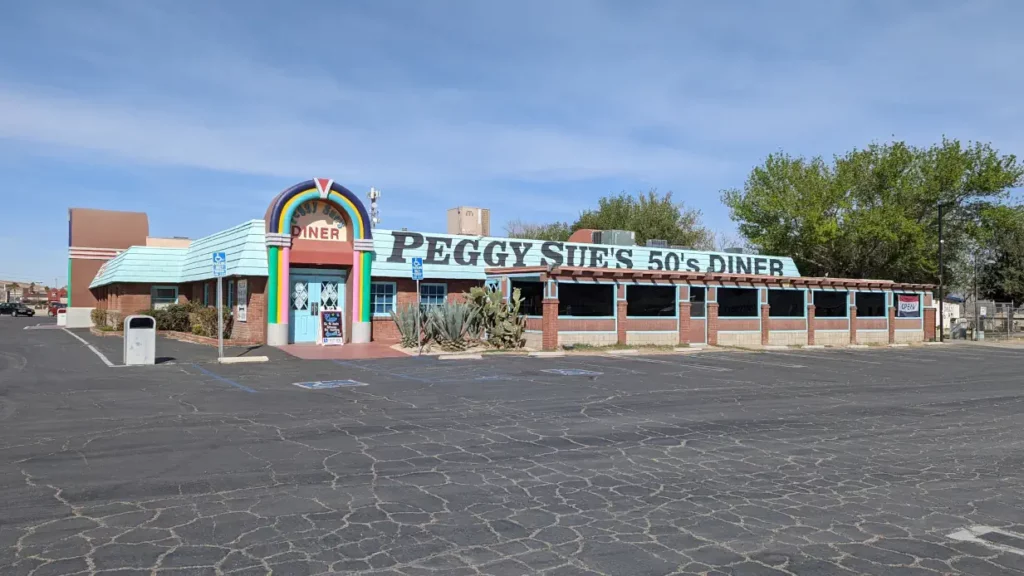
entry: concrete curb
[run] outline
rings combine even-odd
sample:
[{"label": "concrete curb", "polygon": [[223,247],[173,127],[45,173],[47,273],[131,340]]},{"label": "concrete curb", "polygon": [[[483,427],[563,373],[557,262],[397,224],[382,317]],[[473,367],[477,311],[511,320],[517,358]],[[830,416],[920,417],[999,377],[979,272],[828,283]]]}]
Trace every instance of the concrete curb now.
[{"label": "concrete curb", "polygon": [[567,353],[560,351],[535,351],[528,353],[528,357],[537,358],[556,358],[565,357]]},{"label": "concrete curb", "polygon": [[923,342],[923,345],[931,346],[946,345],[946,343],[944,342]]},{"label": "concrete curb", "polygon": [[888,347],[892,348],[901,347],[909,347],[909,344],[905,343],[896,343],[892,344],[888,344]]},{"label": "concrete curb", "polygon": [[773,351],[784,350],[788,350],[789,348],[788,346],[780,345],[765,345],[760,349]]},{"label": "concrete curb", "polygon": [[443,354],[438,356],[438,360],[479,360],[483,359],[483,354]]},{"label": "concrete curb", "polygon": [[677,347],[673,349],[674,352],[681,353],[695,353],[703,351],[705,349],[702,347],[696,347],[690,346],[692,347]]},{"label": "concrete curb", "polygon": [[639,354],[639,350],[635,349],[618,349],[614,350],[608,350],[606,353],[610,355],[635,355]]},{"label": "concrete curb", "polygon": [[242,356],[240,357],[224,357],[218,359],[218,363],[225,364],[261,363],[270,361],[268,356]]},{"label": "concrete curb", "polygon": [[805,345],[800,348],[807,349],[823,349],[826,347],[823,345]]},{"label": "concrete curb", "polygon": [[864,344],[852,344],[848,346],[848,348],[857,349],[865,349],[869,348],[869,346]]}]

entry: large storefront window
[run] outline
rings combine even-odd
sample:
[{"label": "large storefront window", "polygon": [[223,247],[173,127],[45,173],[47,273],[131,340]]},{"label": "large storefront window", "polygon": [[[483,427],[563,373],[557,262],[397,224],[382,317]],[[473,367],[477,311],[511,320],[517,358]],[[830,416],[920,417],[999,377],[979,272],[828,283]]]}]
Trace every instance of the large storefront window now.
[{"label": "large storefront window", "polygon": [[831,291],[814,291],[815,317],[819,318],[836,317],[846,317],[847,313],[848,292],[843,291],[839,292]]},{"label": "large storefront window", "polygon": [[558,288],[559,306],[559,316],[610,317],[615,315],[615,306],[614,302],[615,288],[614,284],[568,283],[560,283]]},{"label": "large storefront window", "polygon": [[431,307],[445,304],[447,293],[447,285],[440,283],[422,283],[420,286],[420,301],[422,307]]},{"label": "large storefront window", "polygon": [[857,314],[858,318],[880,317],[886,317],[886,297],[885,293],[868,292],[856,292],[855,297],[855,302],[857,309]]},{"label": "large storefront window", "polygon": [[674,317],[676,313],[676,288],[671,286],[628,285],[627,290],[627,317]]},{"label": "large storefront window", "polygon": [[719,317],[757,317],[759,305],[758,290],[753,288],[720,288],[717,289],[717,299],[719,306]]},{"label": "large storefront window", "polygon": [[520,296],[523,300],[520,310],[522,314],[530,316],[541,316],[543,313],[542,309],[543,291],[543,283],[536,281],[522,281],[512,280],[511,285],[512,290],[520,289]]},{"label": "large storefront window", "polygon": [[780,290],[770,289],[768,293],[769,313],[769,317],[797,317],[804,318],[806,309],[805,300],[805,292],[801,290]]},{"label": "large storefront window", "polygon": [[371,285],[371,308],[372,314],[380,316],[386,316],[395,310],[396,286],[395,282],[373,282]]}]

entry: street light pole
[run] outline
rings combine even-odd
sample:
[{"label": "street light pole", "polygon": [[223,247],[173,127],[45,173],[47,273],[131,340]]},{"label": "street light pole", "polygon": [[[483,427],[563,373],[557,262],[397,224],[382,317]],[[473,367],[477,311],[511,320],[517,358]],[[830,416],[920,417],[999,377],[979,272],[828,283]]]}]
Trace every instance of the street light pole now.
[{"label": "street light pole", "polygon": [[938,207],[938,255],[939,277],[939,338],[940,342],[944,342],[944,280],[943,255],[943,205],[940,203]]}]

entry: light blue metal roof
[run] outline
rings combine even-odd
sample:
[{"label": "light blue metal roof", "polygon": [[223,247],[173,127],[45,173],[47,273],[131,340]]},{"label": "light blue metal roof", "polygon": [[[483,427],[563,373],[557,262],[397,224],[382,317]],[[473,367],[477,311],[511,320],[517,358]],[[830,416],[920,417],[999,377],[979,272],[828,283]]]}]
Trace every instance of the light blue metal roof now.
[{"label": "light blue metal roof", "polygon": [[214,278],[212,264],[212,253],[225,251],[227,259],[227,276],[267,276],[268,266],[265,242],[265,225],[263,220],[251,220],[242,224],[194,241],[188,248],[166,248],[135,246],[129,248],[105,264],[91,283],[90,288],[116,283],[162,283],[175,284]]}]

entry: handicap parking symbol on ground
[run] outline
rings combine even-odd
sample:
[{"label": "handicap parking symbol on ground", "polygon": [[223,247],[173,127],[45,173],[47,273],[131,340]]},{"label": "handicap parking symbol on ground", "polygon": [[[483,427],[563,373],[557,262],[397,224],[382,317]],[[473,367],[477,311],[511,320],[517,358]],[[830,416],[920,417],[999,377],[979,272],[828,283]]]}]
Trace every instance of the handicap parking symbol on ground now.
[{"label": "handicap parking symbol on ground", "polygon": [[594,376],[601,375],[604,373],[580,369],[546,369],[541,372],[552,373],[567,376]]},{"label": "handicap parking symbol on ground", "polygon": [[301,388],[313,390],[328,389],[344,387],[357,387],[366,386],[368,384],[352,380],[331,380],[329,381],[323,381],[303,382],[293,383],[293,385]]}]

